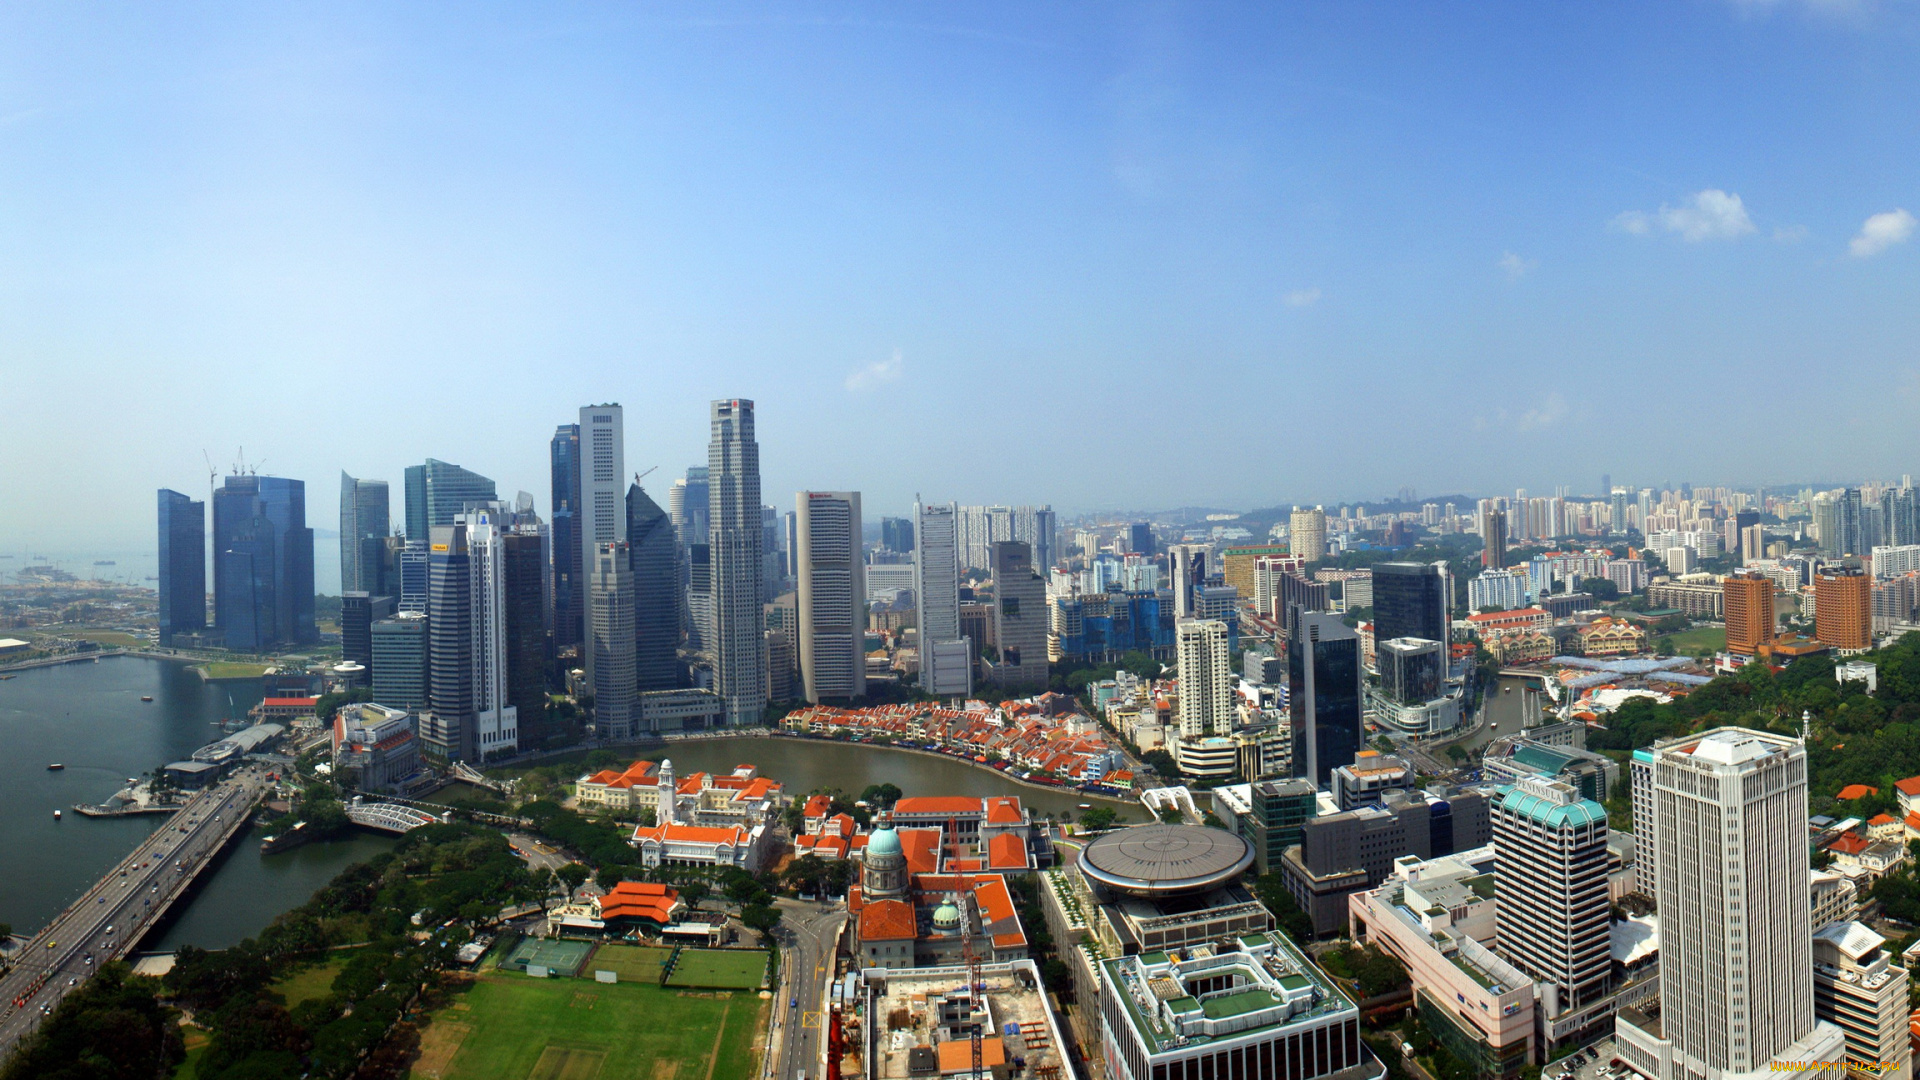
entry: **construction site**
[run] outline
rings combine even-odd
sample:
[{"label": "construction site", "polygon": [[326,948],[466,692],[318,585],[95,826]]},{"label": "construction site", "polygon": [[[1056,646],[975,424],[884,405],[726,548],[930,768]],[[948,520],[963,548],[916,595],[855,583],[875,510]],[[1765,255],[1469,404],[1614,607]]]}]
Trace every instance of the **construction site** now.
[{"label": "construction site", "polygon": [[865,992],[855,998],[851,1012],[839,1014],[841,1059],[833,1063],[841,1077],[862,1077],[866,1080],[929,1080],[936,1077],[1059,1080],[1072,1076],[1064,1062],[1062,1036],[1047,1005],[1037,966],[1030,959],[1007,963],[897,970],[870,969],[862,973]]}]

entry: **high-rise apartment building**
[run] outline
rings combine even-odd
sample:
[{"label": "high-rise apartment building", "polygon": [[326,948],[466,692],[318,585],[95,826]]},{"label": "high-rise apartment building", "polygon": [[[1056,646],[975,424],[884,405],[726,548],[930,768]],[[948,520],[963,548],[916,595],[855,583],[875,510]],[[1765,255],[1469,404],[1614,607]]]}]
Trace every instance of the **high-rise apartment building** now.
[{"label": "high-rise apartment building", "polygon": [[343,471],[341,475],[340,512],[340,567],[342,592],[363,591],[373,595],[392,595],[382,573],[386,539],[390,531],[389,484],[383,480],[362,480],[351,477]]},{"label": "high-rise apartment building", "polygon": [[1289,517],[1289,554],[1311,563],[1326,558],[1326,520],[1323,507],[1317,506],[1310,509],[1294,506]]},{"label": "high-rise apartment building", "polygon": [[[1541,1007],[1549,1021],[1587,1009],[1605,998],[1610,988],[1610,921],[1608,825],[1605,809],[1562,780],[1529,777],[1501,790],[1491,809],[1500,893],[1496,911],[1498,953],[1537,982]],[[1573,1030],[1581,1032],[1607,1021],[1611,1010],[1573,1021]]]},{"label": "high-rise apartment building", "polygon": [[636,668],[634,654],[637,640],[633,606],[634,597],[629,549],[626,544],[618,541],[602,544],[588,564],[588,593],[591,603],[588,640],[582,651],[591,655],[595,734],[601,740],[630,738],[637,734]]},{"label": "high-rise apartment building", "polygon": [[1887,546],[1900,546],[1920,544],[1920,501],[1912,487],[1904,487],[1886,490],[1881,497],[1882,515],[1885,531],[1883,543]]},{"label": "high-rise apartment building", "polygon": [[1495,570],[1504,569],[1508,533],[1506,512],[1498,509],[1489,509],[1484,512],[1481,531],[1483,544],[1482,561],[1485,568]]},{"label": "high-rise apartment building", "polygon": [[303,481],[252,475],[229,476],[213,496],[215,618],[227,648],[257,653],[281,644],[312,644],[319,640],[314,618],[313,533],[306,525]]},{"label": "high-rise apartment building", "polygon": [[680,685],[677,651],[680,638],[680,592],[676,562],[676,532],[669,516],[636,482],[627,491],[627,546],[633,596],[635,690],[641,692],[668,690]]},{"label": "high-rise apartment building", "polygon": [[728,726],[756,724],[762,721],[766,703],[765,652],[762,612],[761,582],[763,529],[758,445],[755,438],[753,401],[728,398],[711,403],[709,466],[710,557],[712,566],[714,687],[724,703]]},{"label": "high-rise apartment building", "polygon": [[1818,571],[1814,576],[1815,637],[1831,648],[1844,652],[1863,651],[1872,647],[1872,578],[1859,568],[1826,567]]},{"label": "high-rise apartment building", "polygon": [[1449,641],[1450,603],[1446,596],[1447,580],[1443,575],[1443,567],[1428,563],[1391,562],[1374,565],[1372,579],[1372,600],[1375,639],[1379,641],[1407,637],[1443,642]]},{"label": "high-rise apartment building", "polygon": [[796,494],[798,589],[798,648],[804,698],[810,702],[865,697],[865,665],[866,591],[861,554],[861,506],[859,493],[842,491],[803,491]]},{"label": "high-rise apartment building", "polygon": [[1755,572],[1729,575],[1722,583],[1727,646],[1729,653],[1752,656],[1761,646],[1774,641],[1776,622],[1774,584],[1771,579]]},{"label": "high-rise apartment building", "polygon": [[423,613],[403,613],[376,622],[371,626],[370,647],[373,659],[371,678],[373,700],[380,704],[407,710],[418,716],[430,707],[428,617]]},{"label": "high-rise apartment building", "polygon": [[206,629],[206,505],[176,491],[161,488],[158,492],[158,634],[160,645],[171,645],[175,634],[198,634]]},{"label": "high-rise apartment building", "polygon": [[1190,619],[1178,623],[1175,630],[1177,667],[1180,689],[1178,707],[1179,732],[1184,741],[1231,733],[1235,714],[1234,680],[1226,624],[1217,620]]},{"label": "high-rise apartment building", "polygon": [[495,482],[490,479],[455,465],[430,458],[422,465],[405,469],[405,506],[407,538],[411,540],[427,540],[433,528],[451,526],[456,518],[468,505],[495,502],[498,498]]},{"label": "high-rise apartment building", "polygon": [[936,697],[965,696],[972,693],[973,644],[961,631],[959,589],[960,560],[957,507],[953,504],[915,504],[914,587],[920,656],[920,689]]},{"label": "high-rise apartment building", "polygon": [[989,556],[996,597],[993,608],[994,643],[1000,658],[991,668],[993,681],[1008,693],[1038,693],[1046,688],[1048,681],[1047,641],[1049,616],[1046,606],[1046,584],[1033,567],[1030,545],[1019,541],[1004,541],[994,543]]},{"label": "high-rise apartment building", "polygon": [[556,655],[577,649],[584,637],[586,599],[584,578],[586,553],[580,541],[579,514],[581,496],[579,466],[580,444],[579,424],[559,424],[550,443],[551,498],[551,546],[552,646]]},{"label": "high-rise apartment building", "polygon": [[1354,763],[1362,741],[1363,720],[1362,689],[1363,673],[1359,637],[1335,615],[1307,610],[1296,604],[1287,609],[1289,708],[1292,728],[1294,774],[1325,787],[1334,768]]},{"label": "high-rise apartment building", "polygon": [[1651,750],[1652,821],[1657,869],[1656,903],[1661,915],[1661,1013],[1656,1024],[1634,1010],[1622,1009],[1616,1023],[1618,1053],[1634,1070],[1652,1079],[1759,1077],[1776,1061],[1837,1062],[1846,1052],[1843,1033],[1817,1020],[1814,1010],[1810,877],[1807,868],[1807,756],[1799,740],[1735,727],[1656,743]]},{"label": "high-rise apartment building", "polygon": [[515,710],[519,747],[526,749],[543,749],[551,733],[547,723],[547,663],[546,596],[550,580],[550,551],[544,537],[527,526],[516,526],[501,538],[504,571],[506,700]]}]

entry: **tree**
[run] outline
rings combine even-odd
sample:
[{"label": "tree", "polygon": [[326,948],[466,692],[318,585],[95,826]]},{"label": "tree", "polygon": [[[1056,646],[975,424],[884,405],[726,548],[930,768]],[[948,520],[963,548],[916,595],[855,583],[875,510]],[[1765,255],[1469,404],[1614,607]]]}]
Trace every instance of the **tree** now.
[{"label": "tree", "polygon": [[679,889],[681,899],[687,903],[690,909],[697,909],[701,903],[711,894],[711,887],[704,881],[693,880],[683,883]]},{"label": "tree", "polygon": [[589,867],[577,862],[571,862],[561,866],[554,871],[554,876],[564,883],[567,887],[570,895],[582,885],[583,885],[590,875]]},{"label": "tree", "polygon": [[1592,595],[1598,601],[1605,603],[1613,602],[1619,600],[1619,590],[1617,584],[1610,579],[1597,577],[1590,577],[1579,580],[1579,589]]},{"label": "tree", "polygon": [[1456,763],[1464,763],[1468,758],[1468,754],[1462,747],[1457,744],[1453,744],[1448,746],[1446,751],[1448,758]]},{"label": "tree", "polygon": [[1166,824],[1180,824],[1184,819],[1183,811],[1176,805],[1168,804],[1160,809],[1157,814],[1160,821]]},{"label": "tree", "polygon": [[768,904],[752,903],[744,906],[740,915],[743,925],[759,933],[764,941],[770,941],[773,930],[780,924],[782,916],[779,909]]},{"label": "tree", "polygon": [[1116,812],[1110,808],[1103,806],[1097,806],[1082,814],[1080,823],[1086,831],[1101,831],[1112,827],[1118,818]]},{"label": "tree", "polygon": [[860,800],[868,803],[869,805],[883,809],[891,808],[903,795],[902,789],[891,783],[871,784],[861,792]]}]

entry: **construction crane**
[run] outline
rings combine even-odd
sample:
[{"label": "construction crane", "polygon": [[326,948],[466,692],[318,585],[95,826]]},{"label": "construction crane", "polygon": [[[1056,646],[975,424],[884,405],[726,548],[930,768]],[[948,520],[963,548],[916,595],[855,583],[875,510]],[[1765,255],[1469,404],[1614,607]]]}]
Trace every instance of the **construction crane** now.
[{"label": "construction crane", "polygon": [[216,479],[218,474],[216,468],[211,461],[210,454],[203,448],[203,456],[209,472],[209,506],[212,505]]},{"label": "construction crane", "polygon": [[[980,960],[973,943],[972,922],[967,907],[971,889],[956,892],[954,904],[960,915],[962,957],[967,969],[971,1067],[971,1080],[981,1080],[983,1073],[983,1053],[982,1018],[987,1016],[984,980]],[[962,876],[962,882],[971,880]]]},{"label": "construction crane", "polygon": [[635,474],[633,482],[635,486],[639,486],[641,481],[644,477],[652,472],[657,470],[660,466],[656,465],[644,471]]}]

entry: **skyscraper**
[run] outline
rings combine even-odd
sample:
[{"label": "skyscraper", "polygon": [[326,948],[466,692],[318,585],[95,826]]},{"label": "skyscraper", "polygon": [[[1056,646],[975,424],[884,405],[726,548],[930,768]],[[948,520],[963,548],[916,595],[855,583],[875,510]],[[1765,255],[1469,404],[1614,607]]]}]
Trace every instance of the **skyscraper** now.
[{"label": "skyscraper", "polygon": [[1151,524],[1146,522],[1134,522],[1128,526],[1127,537],[1127,552],[1149,556],[1154,554],[1154,542]]},{"label": "skyscraper", "polygon": [[1862,651],[1872,647],[1872,577],[1860,568],[1822,568],[1814,577],[1815,621],[1815,637],[1831,648],[1844,652]]},{"label": "skyscraper", "polygon": [[1372,604],[1374,611],[1375,640],[1382,641],[1405,637],[1418,638],[1445,643],[1449,640],[1449,605],[1445,592],[1446,584],[1439,567],[1426,563],[1391,562],[1374,565],[1372,579]]},{"label": "skyscraper", "polygon": [[[580,429],[579,465],[580,505],[574,522],[583,561],[596,557],[607,543],[624,543],[626,536],[626,514],[621,496],[624,491],[624,445],[622,409],[617,404],[581,407],[578,425]],[[589,685],[596,685],[597,650],[586,649],[581,658]],[[609,581],[613,579],[602,577],[589,579],[589,589],[595,580]],[[598,599],[589,597],[589,604],[598,604]]]},{"label": "skyscraper", "polygon": [[929,505],[916,503],[914,510],[916,545],[914,552],[914,586],[920,654],[920,687],[936,697],[965,696],[971,694],[973,644],[961,631],[959,588],[960,561],[957,508],[953,503]]},{"label": "skyscraper", "polygon": [[1334,768],[1355,762],[1362,739],[1362,667],[1359,638],[1335,614],[1309,611],[1296,604],[1287,608],[1289,707],[1292,729],[1294,774],[1325,787]]},{"label": "skyscraper", "polygon": [[890,551],[904,554],[914,551],[914,533],[912,521],[906,518],[890,517],[882,517],[881,522],[881,542],[883,547]]},{"label": "skyscraper", "polygon": [[1883,519],[1886,530],[1885,544],[1889,546],[1902,546],[1920,544],[1920,503],[1913,488],[1904,486],[1897,489],[1888,489],[1882,496]]},{"label": "skyscraper", "polygon": [[1217,620],[1190,619],[1178,623],[1175,630],[1177,667],[1180,691],[1178,707],[1179,734],[1182,740],[1194,740],[1231,733],[1235,713],[1234,682],[1226,623]]},{"label": "skyscraper", "polygon": [[1728,576],[1722,583],[1727,644],[1728,652],[1749,656],[1754,655],[1758,647],[1774,640],[1776,623],[1773,580],[1756,573],[1741,573]]},{"label": "skyscraper", "polygon": [[223,487],[215,491],[212,510],[214,523],[215,615],[227,648],[258,653],[280,644],[309,644],[319,641],[314,618],[313,534],[305,524],[303,481],[237,474],[227,477]]},{"label": "skyscraper", "polygon": [[[1503,789],[1490,808],[1500,892],[1496,913],[1499,954],[1537,982],[1542,1007],[1550,1020],[1580,1010],[1601,1000],[1609,990],[1611,963],[1606,810],[1563,781],[1530,777]],[[1602,1011],[1587,1023],[1576,1021],[1578,1031],[1608,1021],[1611,1011]]]},{"label": "skyscraper", "polygon": [[427,614],[429,607],[430,573],[430,546],[426,537],[419,539],[407,539],[397,555],[399,600],[397,609],[403,613]]},{"label": "skyscraper", "polygon": [[628,487],[626,499],[628,557],[633,595],[632,606],[636,640],[634,658],[636,691],[645,692],[673,689],[680,684],[677,650],[680,637],[680,593],[676,563],[676,540],[674,527],[666,512],[648,496],[637,482]]},{"label": "skyscraper", "polygon": [[580,436],[579,424],[558,424],[550,444],[551,498],[551,590],[553,610],[552,645],[557,655],[578,647],[584,636],[585,602],[584,566],[585,550],[580,541],[579,512],[581,495],[579,470]]},{"label": "skyscraper", "polygon": [[170,645],[176,633],[198,634],[206,628],[206,508],[204,503],[169,489],[159,489],[158,494],[158,634],[160,645]]},{"label": "skyscraper", "polygon": [[350,590],[343,592],[340,620],[343,661],[361,664],[369,674],[374,670],[372,639],[372,625],[395,614],[392,598],[372,595],[364,591]]},{"label": "skyscraper", "polygon": [[864,697],[866,689],[864,635],[866,623],[866,591],[861,553],[861,505],[859,493],[803,491],[796,494],[798,538],[798,646],[804,696],[809,702]]},{"label": "skyscraper", "polygon": [[471,760],[474,734],[474,631],[472,611],[472,576],[465,523],[430,527],[428,603],[428,710],[420,716],[418,734],[427,751],[449,760]]},{"label": "skyscraper", "polygon": [[1807,865],[1807,757],[1798,739],[1738,728],[1723,728],[1657,743],[1651,751],[1656,900],[1661,916],[1661,1013],[1657,1026],[1632,1010],[1622,1010],[1615,1024],[1621,1058],[1648,1077],[1696,1077],[1708,1080],[1761,1074],[1775,1061],[1835,1062],[1845,1053],[1844,1036],[1837,1027],[1816,1021],[1814,1007],[1810,881]]},{"label": "skyscraper", "polygon": [[765,710],[765,660],[760,573],[763,536],[758,446],[754,434],[754,403],[743,398],[713,401],[710,414],[709,489],[710,541],[713,584],[715,688],[725,704],[727,725],[760,724]]},{"label": "skyscraper", "polygon": [[427,540],[433,528],[450,526],[467,505],[497,501],[495,481],[455,465],[430,458],[422,465],[408,467],[405,472],[406,526],[408,540]]},{"label": "skyscraper", "polygon": [[[518,713],[510,692],[509,671],[510,626],[506,540],[508,534],[504,507],[473,508],[456,519],[466,523],[471,593],[469,606],[472,634],[471,660],[472,666],[473,734],[466,751],[475,759],[484,760],[490,755],[511,753],[518,749]],[[538,611],[538,593],[532,599],[532,611]]]},{"label": "skyscraper", "polygon": [[679,535],[679,542],[684,545],[707,542],[711,522],[710,465],[698,465],[687,468],[684,478],[675,481],[669,493],[668,513]]},{"label": "skyscraper", "polygon": [[519,746],[526,749],[541,749],[551,733],[546,725],[547,681],[546,587],[549,580],[548,554],[542,535],[526,526],[517,526],[502,537],[506,643],[506,700],[515,709]]},{"label": "skyscraper", "polygon": [[1488,509],[1483,513],[1482,532],[1483,550],[1482,554],[1483,568],[1497,570],[1504,568],[1507,537],[1506,512],[1496,509]]},{"label": "skyscraper", "polygon": [[1317,506],[1309,509],[1296,506],[1292,509],[1289,521],[1289,553],[1313,563],[1326,557],[1326,522],[1324,508]]},{"label": "skyscraper", "polygon": [[381,572],[384,560],[385,541],[390,531],[389,516],[390,511],[389,486],[385,480],[357,480],[343,471],[341,475],[340,512],[340,566],[342,591],[365,591],[372,595],[388,595],[390,588]]},{"label": "skyscraper", "polygon": [[595,697],[594,714],[596,736],[602,740],[629,738],[636,734],[635,668],[634,653],[636,643],[630,561],[627,545],[617,541],[602,544],[588,565],[588,593],[591,598],[589,637],[585,651],[591,654],[592,689]]},{"label": "skyscraper", "polygon": [[989,555],[995,592],[993,628],[999,658],[992,668],[992,680],[1005,691],[1036,693],[1045,690],[1048,680],[1047,638],[1049,617],[1046,605],[1046,584],[1033,567],[1030,545],[1017,541],[994,542]]},{"label": "skyscraper", "polygon": [[430,705],[428,661],[429,656],[428,619],[424,613],[402,613],[392,618],[377,621],[371,626],[372,682],[373,700],[377,703],[414,712],[418,718]]}]

